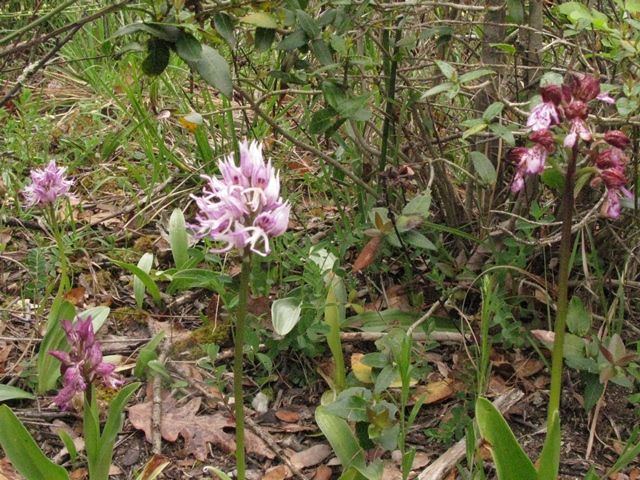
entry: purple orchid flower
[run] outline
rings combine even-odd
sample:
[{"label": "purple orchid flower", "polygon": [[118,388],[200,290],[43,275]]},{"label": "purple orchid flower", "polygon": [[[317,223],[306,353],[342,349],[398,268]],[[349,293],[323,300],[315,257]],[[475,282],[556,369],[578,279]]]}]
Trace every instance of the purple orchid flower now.
[{"label": "purple orchid flower", "polygon": [[206,237],[223,244],[222,248],[211,250],[215,253],[225,252],[234,249],[240,250],[248,247],[254,252],[262,256],[270,254],[269,239],[283,234],[287,229],[291,205],[280,198],[280,183],[279,172],[272,166],[271,161],[264,163],[261,145],[255,142],[249,143],[245,140],[240,146],[240,166],[236,165],[233,154],[219,161],[218,165],[222,178],[202,176],[207,182],[200,197],[192,195],[200,210],[196,217],[198,224],[190,226],[198,239]]},{"label": "purple orchid flower", "polygon": [[89,386],[99,379],[115,390],[124,383],[114,372],[116,366],[102,361],[103,355],[99,344],[96,340],[90,315],[84,322],[79,316],[75,325],[67,320],[61,319],[62,327],[65,332],[70,351],[49,351],[48,353],[58,359],[61,363],[61,373],[64,378],[64,387],[53,400],[63,411],[67,409],[76,393],[84,392]]},{"label": "purple orchid flower", "polygon": [[53,204],[60,198],[64,196],[70,197],[70,187],[74,184],[73,180],[66,178],[66,167],[57,167],[54,160],[51,160],[48,166],[43,169],[33,169],[31,172],[32,183],[24,188],[23,193],[27,201],[26,206]]}]

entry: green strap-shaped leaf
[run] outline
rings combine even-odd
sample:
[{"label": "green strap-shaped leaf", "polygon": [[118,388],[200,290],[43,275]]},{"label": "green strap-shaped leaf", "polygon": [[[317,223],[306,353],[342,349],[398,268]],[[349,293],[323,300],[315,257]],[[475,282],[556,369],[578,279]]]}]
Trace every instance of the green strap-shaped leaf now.
[{"label": "green strap-shaped leaf", "polygon": [[4,385],[0,385],[0,402],[15,399],[33,399],[34,395],[28,392],[24,391],[19,388],[2,384]]},{"label": "green strap-shaped leaf", "polygon": [[561,448],[561,433],[559,412],[556,411],[553,416],[552,424],[548,426],[548,431],[538,464],[539,464],[538,476],[539,480],[556,480],[558,476]]},{"label": "green strap-shaped leaf", "polygon": [[120,262],[112,259],[111,261],[115,264],[127,270],[133,274],[140,279],[140,280],[149,291],[149,292],[157,303],[160,304],[162,300],[159,289],[150,275],[138,267],[124,262]]},{"label": "green strap-shaped leaf", "polygon": [[493,457],[499,480],[538,480],[538,472],[531,461],[522,449],[509,426],[501,414],[491,402],[484,398],[479,398],[476,404],[476,420],[482,437],[487,443]]},{"label": "green strap-shaped leaf", "polygon": [[339,417],[325,412],[325,407],[321,406],[316,409],[315,416],[316,422],[331,445],[334,452],[341,462],[345,472],[352,466],[358,468],[366,468],[366,463],[363,451],[358,442],[356,437],[346,421]]},{"label": "green strap-shaped leaf", "polygon": [[0,410],[0,444],[4,452],[18,472],[28,480],[69,480],[68,472],[62,467],[50,461],[41,450],[26,429],[7,405],[1,405]]},{"label": "green strap-shaped leaf", "polygon": [[37,363],[38,369],[38,381],[37,392],[43,394],[55,387],[60,374],[60,361],[46,352],[53,350],[60,350],[65,343],[65,333],[60,323],[59,319],[65,319],[70,321],[74,320],[76,313],[74,305],[68,301],[64,301],[61,305],[57,313],[49,318],[46,332],[42,341],[38,355]]},{"label": "green strap-shaped leaf", "polygon": [[189,259],[188,248],[188,238],[185,219],[182,210],[176,208],[172,213],[169,222],[169,241],[173,258],[176,266],[178,269],[182,269]]}]

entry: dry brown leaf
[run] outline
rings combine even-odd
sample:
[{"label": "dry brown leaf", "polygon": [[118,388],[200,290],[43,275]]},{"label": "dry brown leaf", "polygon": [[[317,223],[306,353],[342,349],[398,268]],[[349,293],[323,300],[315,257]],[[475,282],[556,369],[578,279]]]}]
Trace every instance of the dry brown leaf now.
[{"label": "dry brown leaf", "polygon": [[296,468],[300,469],[317,465],[327,458],[332,453],[332,449],[327,444],[317,444],[305,450],[298,452],[291,456],[290,461]]},{"label": "dry brown leaf", "polygon": [[316,470],[314,475],[311,480],[330,480],[332,476],[333,472],[331,468],[325,465],[319,465]]},{"label": "dry brown leaf", "polygon": [[6,457],[0,459],[0,480],[22,480],[23,477],[21,476]]},{"label": "dry brown leaf", "polygon": [[68,291],[64,296],[64,300],[71,302],[75,306],[81,306],[84,302],[84,296],[87,290],[83,287],[77,287]]},{"label": "dry brown leaf", "polygon": [[459,387],[460,382],[448,379],[432,382],[427,385],[417,387],[411,398],[415,402],[419,400],[426,391],[426,396],[424,404],[431,404],[445,399],[450,397],[456,393]]},{"label": "dry brown leaf", "polygon": [[629,477],[630,480],[639,480],[640,478],[640,471],[639,469],[635,469],[630,472]]},{"label": "dry brown leaf", "polygon": [[84,480],[88,479],[88,474],[89,472],[85,469],[75,469],[70,476],[70,480]]},{"label": "dry brown leaf", "polygon": [[158,454],[154,454],[152,458],[146,463],[142,472],[136,480],[147,480],[150,478],[155,478],[161,472],[171,463],[168,458]]},{"label": "dry brown leaf", "polygon": [[514,361],[513,366],[516,375],[521,378],[526,378],[538,372],[544,368],[544,364],[541,360],[533,358],[522,358]]},{"label": "dry brown leaf", "polygon": [[377,236],[370,239],[365,246],[355,261],[353,266],[352,273],[356,273],[368,267],[374,260],[383,242],[383,236]]},{"label": "dry brown leaf", "polygon": [[431,455],[424,452],[416,452],[414,459],[412,463],[412,470],[422,469],[428,465],[431,459]]},{"label": "dry brown leaf", "polygon": [[402,473],[396,468],[389,467],[385,467],[383,470],[382,478],[386,480],[402,480]]},{"label": "dry brown leaf", "polygon": [[262,480],[283,480],[290,477],[291,473],[288,468],[284,465],[280,465],[267,471],[265,475],[262,478]]},{"label": "dry brown leaf", "polygon": [[276,417],[280,420],[287,423],[295,423],[300,420],[300,416],[298,413],[287,410],[279,410],[275,412]]},{"label": "dry brown leaf", "polygon": [[[200,461],[205,461],[209,451],[207,443],[211,443],[224,453],[232,453],[235,449],[235,434],[223,431],[229,427],[233,428],[233,424],[227,417],[220,413],[212,415],[197,415],[201,402],[201,398],[194,398],[181,407],[176,407],[176,398],[168,397],[163,401],[162,412],[161,435],[166,441],[175,442],[180,435],[184,438],[186,450],[191,453]],[[129,407],[129,419],[134,427],[144,431],[148,442],[151,442],[151,431],[152,401]],[[276,456],[259,437],[247,430],[245,434],[245,444],[247,452],[258,456],[272,459]]]}]

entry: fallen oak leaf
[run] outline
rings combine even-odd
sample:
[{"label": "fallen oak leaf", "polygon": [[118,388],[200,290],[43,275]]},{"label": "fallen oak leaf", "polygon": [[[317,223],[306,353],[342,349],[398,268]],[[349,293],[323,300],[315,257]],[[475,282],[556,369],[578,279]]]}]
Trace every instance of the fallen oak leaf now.
[{"label": "fallen oak leaf", "polygon": [[[213,415],[197,415],[201,402],[201,398],[194,398],[180,408],[176,406],[177,400],[171,396],[162,401],[162,411],[161,434],[164,439],[170,442],[175,442],[180,435],[184,438],[186,450],[193,454],[198,461],[205,461],[209,451],[207,443],[210,443],[224,453],[230,453],[236,450],[235,435],[224,430],[228,427],[233,427],[233,423],[222,413],[217,413]],[[151,443],[151,433],[152,401],[129,407],[129,419],[134,428],[144,431],[147,441]],[[276,456],[261,439],[248,430],[245,434],[245,446],[248,453],[262,457],[272,459]]]}]

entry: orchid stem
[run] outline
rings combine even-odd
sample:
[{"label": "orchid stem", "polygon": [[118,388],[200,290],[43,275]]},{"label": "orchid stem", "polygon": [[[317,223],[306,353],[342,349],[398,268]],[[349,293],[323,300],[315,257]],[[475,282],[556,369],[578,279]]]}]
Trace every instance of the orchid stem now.
[{"label": "orchid stem", "polygon": [[55,240],[58,248],[59,259],[61,266],[61,272],[60,281],[57,293],[52,305],[50,316],[51,321],[57,321],[57,314],[63,299],[64,292],[69,286],[69,282],[67,274],[68,267],[61,230],[56,217],[55,209],[52,204],[48,210],[49,222]]},{"label": "orchid stem", "polygon": [[562,203],[562,216],[561,239],[559,263],[558,290],[557,311],[556,315],[554,345],[553,344],[550,395],[548,409],[548,424],[551,425],[554,413],[559,411],[562,386],[563,352],[568,305],[568,284],[572,245],[571,233],[574,203],[574,189],[576,162],[578,151],[578,145],[576,141],[576,145],[572,148],[565,177],[565,188]]},{"label": "orchid stem", "polygon": [[236,425],[236,455],[237,477],[240,480],[245,480],[246,463],[245,458],[244,429],[243,386],[243,356],[245,337],[245,328],[248,296],[249,294],[249,282],[251,267],[251,251],[248,246],[243,250],[242,261],[242,265],[236,321],[235,339],[234,362],[233,370],[234,374],[235,421]]}]

